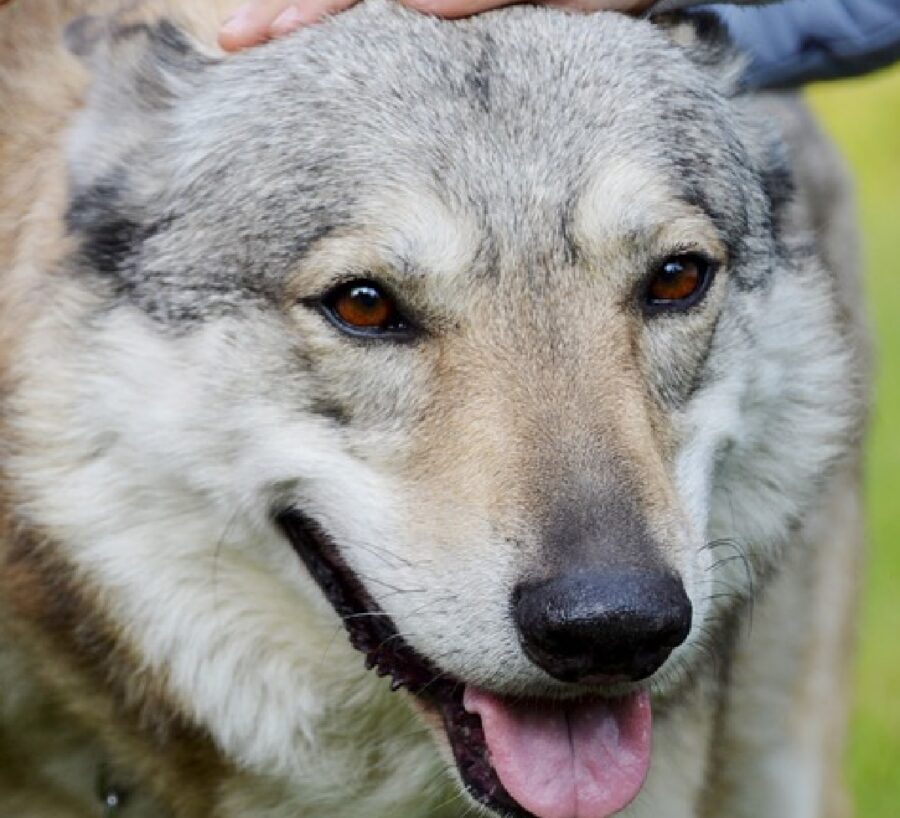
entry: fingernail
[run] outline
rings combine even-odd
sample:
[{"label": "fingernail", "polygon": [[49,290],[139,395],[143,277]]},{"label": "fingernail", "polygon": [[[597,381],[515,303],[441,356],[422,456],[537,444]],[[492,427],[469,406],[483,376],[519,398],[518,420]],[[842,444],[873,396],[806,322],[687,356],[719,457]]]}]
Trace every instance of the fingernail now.
[{"label": "fingernail", "polygon": [[252,8],[252,3],[245,3],[237,8],[224,22],[222,28],[222,32],[231,34],[238,33],[243,27]]},{"label": "fingernail", "polygon": [[301,26],[309,22],[304,14],[298,6],[291,6],[280,14],[273,22],[270,27],[270,31],[275,35],[282,36],[292,32]]}]

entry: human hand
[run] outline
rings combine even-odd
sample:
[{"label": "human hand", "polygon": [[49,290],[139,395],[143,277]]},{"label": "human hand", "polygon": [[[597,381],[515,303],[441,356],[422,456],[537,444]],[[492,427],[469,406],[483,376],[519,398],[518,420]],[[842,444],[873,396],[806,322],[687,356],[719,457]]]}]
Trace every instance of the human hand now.
[{"label": "human hand", "polygon": [[[220,31],[219,43],[225,50],[234,51],[259,44],[273,38],[283,36],[303,26],[312,24],[329,14],[340,12],[356,4],[357,0],[251,0],[239,7]],[[426,13],[448,18],[465,17],[505,5],[513,4],[520,0],[400,0],[408,7]],[[544,4],[584,12],[614,10],[635,14],[641,13],[653,5],[654,0],[541,0]]]}]

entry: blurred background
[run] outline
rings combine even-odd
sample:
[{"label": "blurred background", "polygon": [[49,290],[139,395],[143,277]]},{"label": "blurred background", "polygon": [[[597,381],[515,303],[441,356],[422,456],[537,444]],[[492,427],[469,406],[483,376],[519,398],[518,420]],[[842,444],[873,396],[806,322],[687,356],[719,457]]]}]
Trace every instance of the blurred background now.
[{"label": "blurred background", "polygon": [[867,464],[868,555],[867,576],[862,602],[855,710],[848,764],[849,779],[856,797],[858,818],[897,818],[900,814],[900,66],[864,79],[811,87],[808,96],[855,172],[863,234],[869,309],[877,346],[878,374]]}]

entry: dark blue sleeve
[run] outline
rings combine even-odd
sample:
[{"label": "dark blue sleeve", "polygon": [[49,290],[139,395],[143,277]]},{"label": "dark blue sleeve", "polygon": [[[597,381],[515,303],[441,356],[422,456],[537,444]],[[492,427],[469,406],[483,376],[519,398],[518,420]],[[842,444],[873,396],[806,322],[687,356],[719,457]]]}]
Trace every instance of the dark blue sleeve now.
[{"label": "dark blue sleeve", "polygon": [[900,0],[788,0],[774,5],[755,7],[724,5],[711,6],[725,22],[736,44],[749,55],[750,61],[743,83],[750,88],[782,88],[795,86],[812,81],[857,75],[887,66],[900,58]]}]

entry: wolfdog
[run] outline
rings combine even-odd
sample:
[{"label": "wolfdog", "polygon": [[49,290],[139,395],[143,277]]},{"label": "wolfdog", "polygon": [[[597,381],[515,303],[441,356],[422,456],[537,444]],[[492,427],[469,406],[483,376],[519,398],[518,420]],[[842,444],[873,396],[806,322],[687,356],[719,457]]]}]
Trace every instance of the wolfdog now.
[{"label": "wolfdog", "polygon": [[646,20],[521,7],[447,23],[376,0],[288,38],[227,59],[209,44],[227,3],[15,0],[0,13],[0,264],[2,503],[0,538],[0,814],[5,818],[443,818],[475,814],[546,818],[823,818],[847,811],[840,773],[860,525],[858,465],[867,391],[866,338],[857,282],[851,194],[839,161],[798,100],[736,93],[736,58],[711,18],[678,14]]}]

